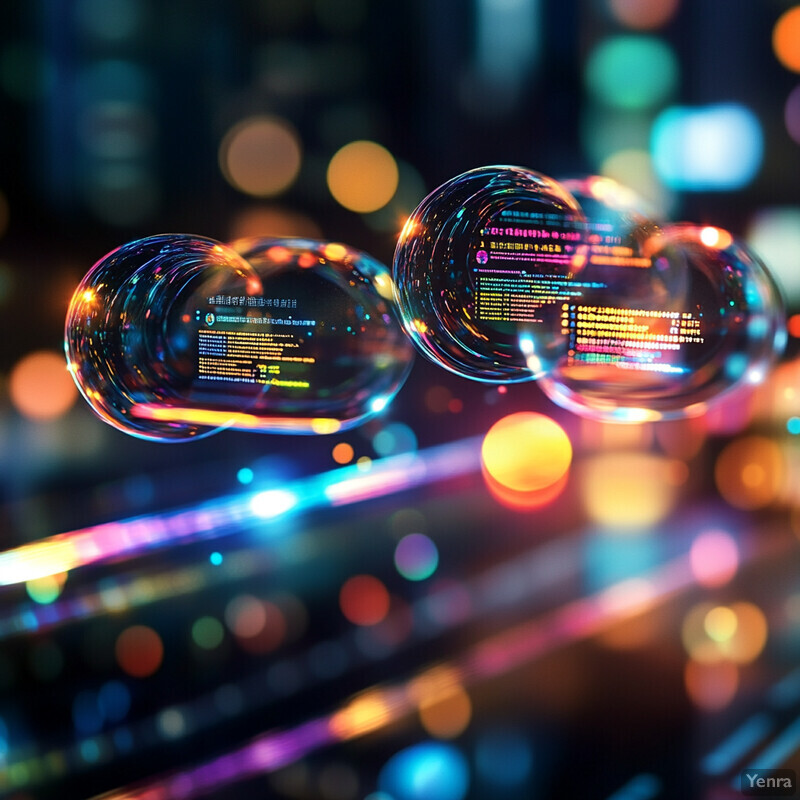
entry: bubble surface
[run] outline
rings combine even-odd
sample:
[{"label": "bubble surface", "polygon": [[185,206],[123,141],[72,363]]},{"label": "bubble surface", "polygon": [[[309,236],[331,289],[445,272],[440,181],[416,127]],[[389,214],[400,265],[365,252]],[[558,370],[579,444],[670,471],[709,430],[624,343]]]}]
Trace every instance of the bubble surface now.
[{"label": "bubble surface", "polygon": [[563,311],[563,319],[570,347],[538,384],[555,403],[584,416],[624,421],[672,418],[703,413],[712,399],[736,387],[760,382],[785,342],[785,319],[781,297],[766,268],[751,251],[721,228],[674,223],[655,230],[640,243],[641,265],[634,269],[591,263],[586,267],[587,280],[604,285],[599,291],[586,294]]},{"label": "bubble surface", "polygon": [[714,397],[740,386],[760,382],[785,341],[785,319],[781,296],[765,266],[726,230],[711,226],[661,223],[634,193],[610,179],[598,176],[559,182],[517,167],[485,167],[454,178],[428,196],[410,217],[397,246],[394,269],[404,327],[422,353],[432,361],[466,378],[503,383],[536,379],[549,398],[568,410],[591,418],[626,421],[672,418],[702,413]]},{"label": "bubble surface", "polygon": [[201,237],[171,233],[139,240],[113,251],[95,265],[76,290],[67,317],[65,345],[69,367],[82,394],[101,418],[129,434],[156,440],[186,440],[227,427],[277,433],[328,433],[354,426],[386,406],[405,381],[414,353],[395,317],[391,276],[385,267],[366,254],[341,244],[302,239],[248,239],[229,246]]},{"label": "bubble surface", "polygon": [[545,364],[563,348],[564,338],[559,331],[556,298],[573,291],[569,277],[572,257],[583,240],[583,216],[575,200],[555,181],[531,170],[507,166],[477,168],[450,180],[426,197],[411,215],[400,236],[394,259],[394,272],[404,327],[420,350],[427,358],[459,375],[488,382],[511,382],[529,380],[542,373]]}]

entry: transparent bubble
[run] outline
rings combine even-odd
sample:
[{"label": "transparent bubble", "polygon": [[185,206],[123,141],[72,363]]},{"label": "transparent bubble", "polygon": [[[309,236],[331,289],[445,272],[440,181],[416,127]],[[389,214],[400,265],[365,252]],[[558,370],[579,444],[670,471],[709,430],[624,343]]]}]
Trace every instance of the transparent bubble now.
[{"label": "transparent bubble", "polygon": [[426,197],[412,214],[401,233],[394,259],[394,272],[404,327],[420,350],[430,360],[462,376],[489,382],[513,382],[534,379],[567,348],[560,324],[560,305],[581,290],[571,278],[572,259],[579,254],[585,238],[585,223],[578,204],[556,181],[529,170],[508,165],[478,168],[450,180]]},{"label": "transparent bubble", "polygon": [[578,178],[569,178],[558,181],[561,185],[578,203],[587,221],[587,244],[604,244],[602,237],[612,233],[619,239],[619,246],[629,247],[638,252],[641,246],[658,227],[659,223],[654,210],[644,199],[631,189],[606,176],[591,175]]},{"label": "transparent bubble", "polygon": [[339,244],[300,239],[251,239],[229,246],[201,237],[173,233],[135,241],[110,253],[91,269],[74,294],[67,317],[65,343],[69,367],[81,392],[98,415],[113,426],[138,437],[161,440],[186,440],[228,428],[287,433],[328,433],[351,427],[383,409],[402,385],[412,364],[412,349],[395,318],[392,283],[388,270],[368,255]]},{"label": "transparent bubble", "polygon": [[779,292],[764,265],[742,243],[720,228],[678,224],[635,232],[636,251],[618,263],[611,253],[608,259],[588,259],[582,280],[599,286],[565,308],[562,316],[570,346],[539,384],[551,400],[576,413],[595,418],[628,421],[669,418],[702,413],[712,398],[739,385],[759,382],[785,343],[784,311]]}]

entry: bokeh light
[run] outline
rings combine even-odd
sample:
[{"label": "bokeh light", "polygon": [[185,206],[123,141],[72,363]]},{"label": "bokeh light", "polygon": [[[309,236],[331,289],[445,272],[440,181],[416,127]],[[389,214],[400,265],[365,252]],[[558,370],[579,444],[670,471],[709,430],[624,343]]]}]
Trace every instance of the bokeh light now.
[{"label": "bokeh light", "polygon": [[54,602],[60,595],[62,591],[67,577],[67,573],[56,573],[58,574],[49,575],[34,579],[26,582],[26,590],[30,598],[39,604],[48,604]]},{"label": "bokeh light", "polygon": [[224,614],[225,622],[229,629],[237,638],[239,645],[249,652],[262,653],[274,650],[281,644],[287,634],[287,620],[276,604],[250,595],[243,594],[232,598],[226,606]]},{"label": "bokeh light", "polygon": [[224,629],[221,622],[216,618],[209,616],[199,617],[193,624],[191,631],[192,638],[196,645],[205,650],[213,650],[221,644],[224,638]]},{"label": "bokeh light", "polygon": [[788,302],[793,305],[800,303],[800,206],[780,206],[763,208],[756,213],[749,224],[746,236],[746,240],[766,263]]},{"label": "bokeh light", "polygon": [[496,481],[507,488],[521,492],[537,491],[553,485],[563,478],[569,469],[572,458],[572,448],[570,440],[561,426],[549,417],[535,412],[520,412],[505,417],[493,425],[484,438],[481,451],[482,464],[485,471]]},{"label": "bokeh light", "polygon": [[265,627],[267,618],[263,603],[257,598],[250,595],[239,595],[231,600],[227,605],[225,611],[225,619],[228,627],[237,637],[246,638],[251,638],[259,635]]},{"label": "bokeh light", "polygon": [[122,670],[132,677],[143,678],[153,675],[160,667],[163,659],[164,651],[162,640],[156,631],[146,625],[133,625],[122,632],[116,640],[115,649],[116,660]]},{"label": "bokeh light", "polygon": [[451,745],[439,742],[421,742],[397,753],[388,761],[381,771],[378,780],[379,788],[395,800],[464,800],[469,789],[469,768],[467,760],[459,750]]},{"label": "bokeh light", "polygon": [[402,230],[408,217],[414,209],[427,193],[425,183],[419,172],[411,165],[403,161],[398,161],[399,176],[397,189],[394,195],[388,203],[380,209],[364,216],[364,220],[372,229],[397,234]]},{"label": "bokeh light", "polygon": [[729,662],[722,662],[711,664],[690,660],[685,667],[684,678],[687,694],[696,706],[706,711],[718,711],[728,706],[735,696],[739,686],[739,671],[736,665]]},{"label": "bokeh light", "polygon": [[484,481],[492,497],[503,506],[522,513],[529,512],[542,508],[554,502],[564,491],[569,481],[569,473],[565,474],[562,478],[549,486],[539,489],[528,491],[521,491],[509,488],[493,478],[489,473],[484,470]]},{"label": "bokeh light", "polygon": [[676,496],[676,489],[685,473],[675,466],[683,463],[646,453],[621,453],[607,452],[588,459],[581,465],[582,482],[581,493],[585,508],[591,520],[600,525],[626,530],[640,530],[658,522],[672,509]]},{"label": "bokeh light", "polygon": [[728,661],[743,664],[751,663],[760,655],[767,641],[768,625],[764,613],[755,605],[749,602],[736,602],[724,607],[708,603],[702,603],[692,608],[685,618],[682,629],[682,637],[685,649],[692,660],[703,663],[713,663]]},{"label": "bokeh light", "polygon": [[704,628],[707,635],[714,641],[720,643],[725,642],[731,639],[735,633],[738,625],[738,619],[735,613],[731,608],[724,606],[718,606],[708,611],[704,620]]},{"label": "bokeh light", "polygon": [[658,28],[664,25],[672,19],[678,8],[680,0],[609,0],[609,9],[618,22],[630,28],[641,30],[650,30]]},{"label": "bokeh light", "polygon": [[711,588],[722,586],[729,582],[736,574],[739,563],[739,548],[734,538],[727,532],[720,530],[708,530],[698,535],[691,545],[690,554],[690,561],[692,572],[696,580],[700,585]]},{"label": "bokeh light", "polygon": [[615,150],[601,162],[600,171],[603,176],[610,178],[634,191],[647,202],[652,209],[659,214],[664,214],[672,203],[672,199],[670,195],[665,189],[659,177],[656,173],[652,157],[646,149],[638,148]]},{"label": "bokeh light", "polygon": [[419,715],[422,726],[429,735],[438,739],[451,739],[460,736],[467,728],[472,716],[472,705],[468,694],[462,687],[458,686],[438,695],[421,699],[419,703]]},{"label": "bokeh light", "polygon": [[335,462],[343,465],[349,463],[354,458],[354,451],[352,445],[346,442],[340,442],[333,447],[332,453],[332,457]]},{"label": "bokeh light", "polygon": [[428,734],[436,738],[445,739],[455,738],[463,733],[470,721],[472,714],[472,705],[469,697],[462,685],[458,674],[454,669],[444,666],[438,666],[430,669],[415,678],[409,686],[409,694],[419,709],[420,722]]},{"label": "bokeh light", "polygon": [[760,435],[750,435],[732,441],[722,450],[717,459],[714,472],[717,488],[725,500],[734,507],[746,509],[755,509],[764,507],[777,500],[785,485],[787,465],[780,447],[775,441]]},{"label": "bokeh light", "polygon": [[146,15],[146,6],[139,0],[78,0],[74,6],[76,21],[81,31],[99,40],[109,42],[119,42],[134,36],[141,29]]},{"label": "bokeh light", "polygon": [[725,191],[743,188],[753,180],[761,166],[764,152],[764,138],[760,122],[752,110],[741,104],[728,103],[693,108],[676,106],[667,109],[659,115],[653,124],[651,146],[656,171],[661,180],[670,188],[682,191]]},{"label": "bokeh light", "polygon": [[257,237],[297,237],[313,239],[322,239],[322,232],[318,224],[309,217],[301,213],[279,207],[258,205],[245,208],[235,214],[231,220],[229,238],[233,240]]},{"label": "bokeh light", "polygon": [[229,130],[220,144],[219,159],[220,167],[227,181],[235,188],[247,194],[261,197],[277,195],[286,190],[296,179],[301,165],[301,144],[297,133],[287,121],[277,117],[257,116],[242,120]]},{"label": "bokeh light", "polygon": [[649,147],[652,114],[648,111],[626,111],[595,103],[584,108],[581,115],[580,132],[582,148],[589,157],[592,164],[600,165],[612,154],[619,151],[646,151]]},{"label": "bokeh light", "polygon": [[363,213],[374,212],[389,203],[397,190],[399,179],[399,171],[395,159],[387,149],[377,143],[369,141],[355,141],[346,145],[336,152],[329,164],[327,171],[327,183],[333,197],[343,206],[352,211]]},{"label": "bokeh light", "polygon": [[110,722],[119,722],[127,716],[132,702],[131,693],[125,684],[118,680],[110,680],[103,684],[98,693],[98,705],[106,720]]},{"label": "bokeh light", "polygon": [[784,118],[787,131],[792,140],[800,145],[800,85],[794,88],[787,98],[784,108]]},{"label": "bokeh light", "polygon": [[402,576],[411,581],[422,581],[433,575],[437,568],[439,560],[437,547],[431,539],[422,533],[412,533],[403,537],[395,548],[394,559],[395,565],[398,571]]},{"label": "bokeh light", "polygon": [[666,42],[654,37],[638,35],[621,35],[603,39],[588,56],[585,68],[585,80],[589,90],[597,100],[611,107],[629,110],[635,110],[652,108],[665,102],[674,91],[678,78],[678,63],[675,53]]},{"label": "bokeh light", "polygon": [[389,593],[383,583],[378,579],[369,575],[357,575],[348,579],[341,588],[339,596],[339,605],[344,616],[352,623],[361,626],[370,626],[378,624],[387,616],[390,605]]},{"label": "bokeh light", "polygon": [[99,732],[103,726],[103,715],[99,707],[97,695],[93,691],[84,690],[77,693],[72,703],[72,716],[75,729],[79,734],[90,735]]},{"label": "bokeh light", "polygon": [[502,727],[482,730],[478,735],[475,746],[475,762],[478,775],[488,783],[506,790],[519,786],[529,778],[534,765],[534,759],[530,740],[524,733],[513,728]]},{"label": "bokeh light", "polygon": [[385,457],[405,452],[413,452],[417,450],[417,437],[413,430],[405,423],[395,422],[386,426],[376,433],[372,440],[372,446],[378,456]]},{"label": "bokeh light", "polygon": [[41,421],[55,419],[64,415],[73,405],[77,397],[77,390],[67,370],[63,355],[50,351],[36,351],[22,358],[15,366],[10,374],[9,392],[12,402],[19,412],[30,419]]},{"label": "bokeh light", "polygon": [[793,72],[800,72],[800,6],[794,6],[783,13],[778,19],[773,29],[772,44],[775,55],[782,65]]}]

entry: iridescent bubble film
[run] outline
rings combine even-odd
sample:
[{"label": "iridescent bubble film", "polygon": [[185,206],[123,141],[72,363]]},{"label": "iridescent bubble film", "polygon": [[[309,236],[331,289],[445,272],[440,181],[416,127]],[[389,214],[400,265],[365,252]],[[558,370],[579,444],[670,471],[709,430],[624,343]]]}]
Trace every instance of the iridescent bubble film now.
[{"label": "iridescent bubble film", "polygon": [[179,234],[149,237],[118,248],[95,265],[76,290],[67,317],[65,344],[69,367],[83,395],[102,419],[130,434],[158,440],[190,439],[225,427],[281,433],[329,433],[352,426],[385,408],[405,380],[414,354],[395,317],[391,276],[386,268],[366,254],[340,244],[301,239],[251,239],[227,245],[200,237]]},{"label": "iridescent bubble film", "polygon": [[463,376],[482,381],[509,382],[537,378],[550,399],[584,416],[625,421],[667,418],[702,412],[710,399],[738,385],[759,382],[785,341],[782,298],[762,262],[720,227],[661,224],[634,193],[610,179],[596,176],[559,182],[517,167],[486,167],[455,178],[428,196],[411,216],[399,240],[394,267],[404,326],[421,351],[431,360]]},{"label": "iridescent bubble film", "polygon": [[784,312],[780,295],[766,268],[746,246],[718,227],[677,224],[658,229],[641,246],[643,264],[634,270],[619,269],[618,281],[608,272],[599,279],[607,288],[569,304],[562,313],[563,324],[569,338],[569,350],[539,383],[546,394],[558,404],[585,416],[625,421],[676,417],[704,412],[708,401],[735,386],[759,383],[785,342]]},{"label": "iridescent bubble film", "polygon": [[575,200],[555,181],[533,171],[517,167],[498,166],[475,169],[450,180],[425,198],[408,220],[400,236],[394,259],[394,272],[404,327],[420,350],[434,362],[462,376],[490,382],[513,382],[533,379],[564,349],[565,341],[558,325],[560,302],[581,291],[571,274],[573,258],[578,255],[584,240],[584,218]]}]

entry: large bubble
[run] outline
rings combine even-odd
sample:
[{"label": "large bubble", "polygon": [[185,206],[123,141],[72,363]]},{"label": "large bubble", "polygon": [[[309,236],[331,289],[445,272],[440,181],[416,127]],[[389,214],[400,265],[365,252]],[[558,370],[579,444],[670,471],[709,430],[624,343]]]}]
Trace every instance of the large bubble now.
[{"label": "large bubble", "polygon": [[76,291],[67,316],[65,346],[70,369],[81,392],[98,415],[113,426],[142,438],[185,441],[228,427],[278,433],[329,433],[355,425],[383,409],[398,391],[410,369],[413,351],[395,317],[392,281],[387,269],[369,256],[344,245],[299,239],[252,239],[226,245],[201,237],[173,233],[135,241],[110,253],[91,269]]},{"label": "large bubble", "polygon": [[426,197],[412,214],[401,233],[394,259],[394,272],[404,327],[422,353],[434,362],[466,378],[503,383],[534,379],[566,348],[559,322],[560,305],[581,293],[581,286],[571,275],[573,258],[578,255],[585,236],[584,218],[576,202],[554,179],[519,167],[496,166],[476,169],[450,180]]},{"label": "large bubble", "polygon": [[509,382],[537,378],[550,399],[584,416],[624,421],[667,418],[702,412],[712,398],[739,385],[760,381],[785,340],[782,298],[762,262],[727,232],[717,227],[661,224],[634,193],[606,177],[593,177],[559,182],[518,167],[485,167],[454,178],[428,196],[411,216],[398,242],[394,268],[404,326],[424,356],[458,374],[481,381]]},{"label": "large bubble", "polygon": [[602,289],[587,293],[564,309],[563,319],[570,346],[539,384],[549,397],[563,407],[588,417],[626,421],[669,418],[702,413],[711,399],[735,387],[760,382],[785,341],[784,312],[780,294],[766,268],[751,251],[721,228],[679,224],[654,229],[639,242],[642,261],[636,270],[611,265],[587,263],[585,280],[604,285]]}]

